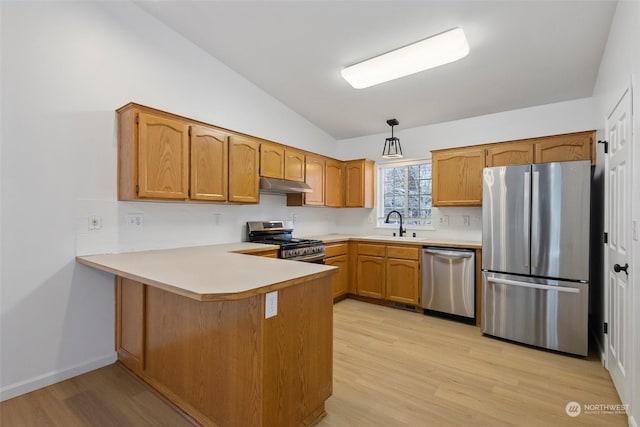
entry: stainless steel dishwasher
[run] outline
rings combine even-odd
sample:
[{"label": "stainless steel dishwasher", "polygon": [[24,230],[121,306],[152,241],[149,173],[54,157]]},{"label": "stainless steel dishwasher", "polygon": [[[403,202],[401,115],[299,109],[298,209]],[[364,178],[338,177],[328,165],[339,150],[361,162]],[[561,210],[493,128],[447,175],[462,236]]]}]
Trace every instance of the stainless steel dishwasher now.
[{"label": "stainless steel dishwasher", "polygon": [[422,254],[422,269],[423,273],[422,288],[422,307],[425,314],[433,314],[470,323],[475,323],[475,251],[470,249],[435,247],[423,247]]}]

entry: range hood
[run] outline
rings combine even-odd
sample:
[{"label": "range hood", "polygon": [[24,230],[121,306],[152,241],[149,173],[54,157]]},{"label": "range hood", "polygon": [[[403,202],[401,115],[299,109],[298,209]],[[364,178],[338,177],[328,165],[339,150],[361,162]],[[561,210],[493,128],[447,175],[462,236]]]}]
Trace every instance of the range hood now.
[{"label": "range hood", "polygon": [[312,192],[312,188],[306,183],[302,182],[280,179],[262,177],[260,180],[260,188],[261,192],[278,194],[301,193],[307,193]]}]

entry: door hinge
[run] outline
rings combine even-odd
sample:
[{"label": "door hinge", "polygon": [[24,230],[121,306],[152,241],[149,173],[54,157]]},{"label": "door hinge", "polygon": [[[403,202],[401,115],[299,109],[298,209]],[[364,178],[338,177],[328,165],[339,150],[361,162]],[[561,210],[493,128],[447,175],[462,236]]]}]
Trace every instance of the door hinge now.
[{"label": "door hinge", "polygon": [[597,143],[600,144],[604,144],[604,153],[607,154],[608,152],[608,142],[603,140],[598,140]]},{"label": "door hinge", "polygon": [[137,126],[139,123],[139,114],[136,114],[135,122]]},{"label": "door hinge", "polygon": [[603,240],[604,244],[608,244],[608,234],[606,231],[603,236]]},{"label": "door hinge", "polygon": [[139,193],[139,185],[136,185],[135,188],[136,195],[137,194]]},{"label": "door hinge", "polygon": [[609,323],[605,322],[603,324],[603,332],[604,334],[608,334],[608,324]]},{"label": "door hinge", "polygon": [[192,134],[191,132],[192,130],[192,128],[190,127],[189,126],[188,133],[189,138]]}]

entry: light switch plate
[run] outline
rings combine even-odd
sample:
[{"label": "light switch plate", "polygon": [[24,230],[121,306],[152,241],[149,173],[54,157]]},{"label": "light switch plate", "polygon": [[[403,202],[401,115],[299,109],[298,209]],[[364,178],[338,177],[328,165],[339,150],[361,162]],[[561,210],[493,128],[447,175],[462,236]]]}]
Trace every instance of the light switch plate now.
[{"label": "light switch plate", "polygon": [[278,291],[274,291],[266,294],[265,297],[265,319],[276,316],[278,308]]}]

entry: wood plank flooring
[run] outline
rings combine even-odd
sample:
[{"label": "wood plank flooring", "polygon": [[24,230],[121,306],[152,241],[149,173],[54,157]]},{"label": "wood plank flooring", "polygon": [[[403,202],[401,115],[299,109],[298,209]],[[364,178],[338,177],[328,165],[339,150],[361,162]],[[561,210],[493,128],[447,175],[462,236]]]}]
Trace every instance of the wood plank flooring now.
[{"label": "wood plank flooring", "polygon": [[[334,305],[334,394],[326,403],[327,416],[318,424],[323,427],[373,426],[628,426],[626,415],[583,413],[573,419],[564,411],[568,402],[575,401],[581,404],[620,404],[619,399],[608,374],[595,356],[583,359],[526,347],[482,336],[479,328],[419,314],[348,299]],[[111,365],[34,392],[0,403],[0,423],[1,427],[80,426],[164,426],[179,427],[192,425],[166,402],[118,365]]]}]

